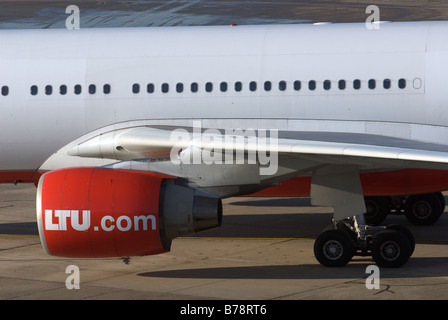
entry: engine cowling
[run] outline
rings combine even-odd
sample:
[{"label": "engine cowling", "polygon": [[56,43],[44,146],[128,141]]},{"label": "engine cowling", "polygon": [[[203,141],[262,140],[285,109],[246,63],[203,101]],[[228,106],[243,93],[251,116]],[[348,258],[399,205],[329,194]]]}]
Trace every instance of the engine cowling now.
[{"label": "engine cowling", "polygon": [[220,226],[222,218],[222,205],[219,199],[198,196],[196,190],[176,184],[176,180],[157,173],[96,168],[71,168],[48,172],[41,177],[38,185],[36,206],[39,234],[43,246],[50,255],[81,258],[122,257],[159,254],[170,250],[171,240],[178,236]]}]

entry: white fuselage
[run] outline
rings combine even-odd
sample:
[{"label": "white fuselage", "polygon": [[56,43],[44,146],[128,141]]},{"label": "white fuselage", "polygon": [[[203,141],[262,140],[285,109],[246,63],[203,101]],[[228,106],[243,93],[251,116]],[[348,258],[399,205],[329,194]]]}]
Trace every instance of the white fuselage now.
[{"label": "white fuselage", "polygon": [[382,23],[379,29],[370,30],[363,24],[148,28],[59,30],[0,30],[0,171],[36,170],[54,153],[67,144],[90,132],[129,126],[139,123],[159,125],[183,125],[192,119],[202,119],[202,127],[272,129],[291,131],[317,131],[369,133],[445,144],[448,136],[448,87],[446,79],[448,72],[448,22],[423,22],[419,23]]}]

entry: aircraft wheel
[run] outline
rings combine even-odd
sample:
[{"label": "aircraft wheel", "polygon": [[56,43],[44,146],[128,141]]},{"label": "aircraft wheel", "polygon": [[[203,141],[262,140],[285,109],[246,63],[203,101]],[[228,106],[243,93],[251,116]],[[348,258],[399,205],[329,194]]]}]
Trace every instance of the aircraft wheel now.
[{"label": "aircraft wheel", "polygon": [[352,258],[355,252],[354,244],[352,240],[349,235],[345,232],[340,230],[326,230],[319,235],[315,242],[314,247],[314,253],[317,260],[323,265],[329,267],[341,267],[346,265]]},{"label": "aircraft wheel", "polygon": [[411,245],[407,237],[402,233],[396,230],[390,230],[380,231],[373,239],[371,249],[373,258],[376,264],[381,267],[392,268],[400,267],[407,262],[411,255]]},{"label": "aircraft wheel", "polygon": [[406,217],[412,224],[417,225],[430,225],[436,222],[440,217],[443,211],[441,202],[439,198],[436,194],[432,193],[433,194],[414,195],[409,197],[405,205],[405,213]]},{"label": "aircraft wheel", "polygon": [[368,225],[379,225],[387,216],[390,212],[390,201],[388,197],[365,197],[366,212],[364,216]]},{"label": "aircraft wheel", "polygon": [[414,236],[410,230],[404,226],[400,225],[388,225],[386,229],[395,230],[403,234],[408,240],[411,246],[411,250],[410,255],[412,255],[414,251],[415,247],[415,238]]}]

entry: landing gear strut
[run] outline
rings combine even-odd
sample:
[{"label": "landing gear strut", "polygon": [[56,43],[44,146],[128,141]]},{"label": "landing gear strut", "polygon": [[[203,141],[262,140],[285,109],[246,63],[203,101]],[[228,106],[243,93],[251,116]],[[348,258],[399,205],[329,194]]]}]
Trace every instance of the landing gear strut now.
[{"label": "landing gear strut", "polygon": [[345,219],[331,225],[324,230],[315,241],[314,248],[314,253],[317,260],[323,265],[329,267],[340,267],[346,265],[355,255],[366,256],[371,255],[376,264],[381,267],[394,268],[400,267],[406,263],[414,251],[415,245],[415,241],[411,232],[403,226],[396,225],[376,227],[367,225],[362,222],[362,216],[356,216],[349,219]]}]

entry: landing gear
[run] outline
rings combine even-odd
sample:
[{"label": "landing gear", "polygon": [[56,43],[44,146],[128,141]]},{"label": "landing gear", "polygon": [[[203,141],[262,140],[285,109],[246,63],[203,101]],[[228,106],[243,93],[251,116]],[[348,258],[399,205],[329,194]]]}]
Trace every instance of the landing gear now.
[{"label": "landing gear", "polygon": [[359,224],[359,215],[350,219],[346,219],[338,222],[326,228],[319,236],[316,240],[314,246],[314,253],[317,260],[323,265],[329,267],[340,267],[346,265],[355,255],[364,256],[371,255],[376,264],[381,267],[392,268],[400,267],[406,263],[414,251],[415,245],[415,241],[411,232],[403,226],[394,225],[390,226],[374,227],[363,224]]},{"label": "landing gear", "polygon": [[[358,213],[368,211],[369,206],[364,197],[358,167],[351,165],[330,165],[315,169],[312,174],[310,194],[312,205],[332,206],[334,210],[333,217],[334,223],[323,231],[315,241],[314,250],[315,257],[322,265],[330,267],[340,267],[345,265],[356,255],[366,256],[370,254],[378,266],[392,268],[400,267],[407,262],[411,255],[415,244],[412,234],[405,227],[391,226],[373,226],[365,223],[365,215]],[[390,209],[384,197],[371,200],[380,200],[371,204],[371,210],[375,206],[380,209],[379,214],[386,210],[386,216]]]},{"label": "landing gear", "polygon": [[415,225],[431,225],[438,221],[445,208],[445,199],[442,193],[439,192],[435,193],[406,196],[388,197],[384,196],[368,197],[364,198],[366,209],[365,219],[368,224],[375,225],[380,225],[387,216],[389,214],[404,214],[408,220],[410,222]]}]

